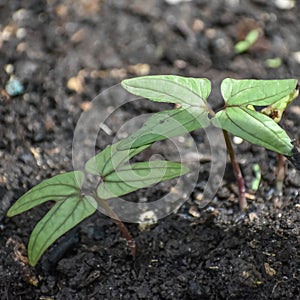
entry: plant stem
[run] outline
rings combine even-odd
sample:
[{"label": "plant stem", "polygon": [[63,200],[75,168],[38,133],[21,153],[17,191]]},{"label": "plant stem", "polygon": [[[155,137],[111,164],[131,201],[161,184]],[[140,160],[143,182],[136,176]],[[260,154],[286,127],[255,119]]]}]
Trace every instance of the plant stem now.
[{"label": "plant stem", "polygon": [[239,203],[240,207],[243,211],[247,209],[247,203],[245,195],[245,186],[244,179],[242,174],[238,163],[235,157],[235,154],[232,145],[229,135],[227,131],[223,130],[223,134],[225,139],[226,146],[229,154],[235,176],[237,181],[239,193]]},{"label": "plant stem", "polygon": [[136,255],[136,246],[135,242],[127,228],[124,223],[120,220],[118,216],[112,209],[105,200],[100,198],[96,195],[95,196],[98,202],[105,210],[110,218],[112,218],[116,225],[117,225],[123,236],[126,240],[132,256],[135,257]]},{"label": "plant stem", "polygon": [[277,156],[278,160],[277,174],[276,181],[276,193],[273,202],[275,207],[281,208],[280,207],[282,206],[282,197],[283,185],[284,181],[285,173],[284,156],[282,154],[278,154]]}]

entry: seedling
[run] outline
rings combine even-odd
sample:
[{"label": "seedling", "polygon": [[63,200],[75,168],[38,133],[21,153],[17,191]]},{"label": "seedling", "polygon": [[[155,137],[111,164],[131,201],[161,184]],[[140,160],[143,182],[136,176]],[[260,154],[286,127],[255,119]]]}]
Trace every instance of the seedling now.
[{"label": "seedling", "polygon": [[255,44],[259,37],[260,33],[261,32],[257,29],[254,29],[250,31],[245,38],[245,40],[239,41],[234,47],[235,53],[239,54],[247,51],[251,46]]},{"label": "seedling", "polygon": [[[31,233],[28,248],[29,263],[34,266],[49,246],[65,233],[85,219],[96,212],[97,207],[101,207],[113,218],[128,242],[132,255],[135,255],[135,245],[127,229],[109,205],[109,200],[151,185],[183,175],[189,171],[187,167],[179,163],[161,160],[128,164],[129,160],[150,146],[157,141],[176,136],[201,128],[206,128],[211,124],[222,129],[238,183],[240,205],[243,210],[247,207],[244,182],[239,166],[236,161],[228,132],[287,157],[300,169],[300,155],[293,142],[286,133],[278,124],[287,105],[299,95],[297,80],[292,79],[284,80],[242,80],[226,79],[222,82],[221,91],[225,101],[224,107],[217,112],[213,111],[207,103],[207,99],[211,91],[211,85],[209,80],[201,78],[187,78],[176,76],[145,76],[122,81],[122,86],[131,93],[158,102],[165,102],[177,104],[179,108],[159,112],[150,117],[140,129],[127,138],[107,147],[101,152],[86,162],[85,168],[86,174],[82,171],[74,171],[58,175],[46,180],[34,187],[21,197],[7,212],[10,217],[19,214],[48,201],[56,201],[48,213],[42,218]],[[84,192],[83,186],[89,176],[94,176],[97,182],[95,190],[91,194]]]}]

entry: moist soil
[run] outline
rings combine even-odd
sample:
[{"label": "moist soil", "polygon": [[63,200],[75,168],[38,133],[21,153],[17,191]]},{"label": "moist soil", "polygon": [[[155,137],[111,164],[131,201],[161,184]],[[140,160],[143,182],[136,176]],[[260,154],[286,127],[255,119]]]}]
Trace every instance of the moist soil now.
[{"label": "moist soil", "polygon": [[[176,211],[143,230],[136,224],[127,224],[137,244],[138,250],[136,258],[131,257],[125,241],[111,219],[98,212],[56,242],[45,254],[35,268],[28,266],[26,247],[32,228],[51,206],[50,202],[11,219],[6,216],[7,209],[25,192],[39,182],[58,173],[72,170],[72,143],[75,126],[82,112],[89,109],[90,101],[101,92],[128,77],[152,74],[171,74],[209,78],[213,84],[213,90],[209,100],[213,108],[222,106],[219,89],[220,81],[226,77],[263,79],[278,78],[298,78],[300,74],[300,33],[299,8],[284,9],[280,6],[293,1],[269,1],[265,0],[223,1],[216,0],[180,1],[175,4],[162,0],[142,1],[116,0],[54,1],[2,1],[0,3],[0,127],[0,296],[3,299],[300,299],[300,262],[299,239],[300,227],[299,174],[287,161],[282,199],[276,197],[276,154],[245,142],[234,144],[239,162],[246,181],[249,207],[245,213],[239,210],[236,186],[230,163],[215,198],[203,208],[201,204],[203,191],[210,169],[210,146],[204,133],[200,131],[192,135],[204,158],[201,162],[197,185],[185,203]],[[124,121],[138,115],[157,111],[166,107],[143,100],[120,108],[108,125],[110,134],[103,133],[96,146],[99,151],[113,141],[114,136]],[[281,124],[296,142],[300,140],[299,99],[287,109]],[[148,201],[157,199],[171,188],[167,183],[126,196],[130,201]],[[260,37],[245,53],[235,54],[233,46],[253,29],[259,29]],[[12,97],[7,94],[6,84],[11,76],[18,79],[25,91]],[[251,184],[255,177],[251,167],[258,162],[262,176],[258,192],[251,191]],[[158,143],[153,151],[160,153],[169,148],[163,143]],[[279,65],[271,66],[269,59],[275,59]]]}]

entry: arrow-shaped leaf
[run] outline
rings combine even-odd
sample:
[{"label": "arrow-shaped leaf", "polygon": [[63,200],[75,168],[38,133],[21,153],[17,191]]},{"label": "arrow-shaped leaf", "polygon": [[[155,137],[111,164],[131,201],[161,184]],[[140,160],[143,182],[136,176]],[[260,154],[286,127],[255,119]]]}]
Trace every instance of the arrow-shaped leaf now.
[{"label": "arrow-shaped leaf", "polygon": [[297,79],[275,80],[237,80],[229,78],[224,79],[221,85],[221,92],[223,96],[227,106],[232,106],[236,105],[241,106],[253,105],[258,106],[267,106],[272,104],[286,97],[293,97],[297,84]]},{"label": "arrow-shaped leaf", "polygon": [[122,85],[126,90],[135,95],[152,100],[152,101],[174,103],[179,104],[185,107],[192,106],[203,107],[204,110],[207,106],[205,101],[211,92],[211,84],[209,80],[204,78],[188,78],[179,76],[165,75],[160,76],[146,76],[123,80]]},{"label": "arrow-shaped leaf", "polygon": [[274,120],[263,114],[244,107],[228,107],[225,109],[218,112],[211,122],[216,126],[221,128],[254,144],[262,146],[270,150],[283,154],[290,157],[292,154],[293,145],[291,140],[286,133]]},{"label": "arrow-shaped leaf", "polygon": [[123,164],[127,162],[134,156],[141,152],[150,146],[149,144],[141,144],[140,146],[130,149],[118,149],[120,142],[109,146],[108,146],[102,151],[95,156],[88,160],[85,166],[86,170],[90,173],[96,175],[106,176]]},{"label": "arrow-shaped leaf", "polygon": [[128,149],[132,147],[140,147],[141,145],[150,144],[155,142],[161,140],[176,136],[179,136],[197,129],[200,128],[205,128],[211,123],[207,115],[207,112],[201,110],[197,108],[193,108],[185,109],[181,108],[177,109],[163,111],[152,115],[145,123],[142,128],[137,131],[127,138],[121,141],[117,148],[120,150]]},{"label": "arrow-shaped leaf", "polygon": [[39,259],[49,246],[65,233],[96,211],[96,204],[94,199],[88,196],[74,195],[69,195],[63,200],[58,201],[36,226],[32,232],[30,238],[28,248],[29,263],[34,267]]},{"label": "arrow-shaped leaf", "polygon": [[100,198],[104,199],[108,199],[118,197],[129,193],[142,188],[186,174],[190,170],[185,166],[179,163],[166,161],[150,161],[148,162],[144,162],[127,165],[120,167],[116,172],[112,173],[105,177],[104,181],[98,186],[97,190],[97,194]]},{"label": "arrow-shaped leaf", "polygon": [[24,212],[36,206],[48,201],[53,200],[57,201],[66,199],[67,197],[76,195],[80,195],[80,189],[82,185],[84,180],[84,176],[83,172],[77,171],[61,174],[57,175],[49,179],[45,180],[39,184],[34,187],[18,199],[14,205],[10,208],[7,214],[10,217]]}]

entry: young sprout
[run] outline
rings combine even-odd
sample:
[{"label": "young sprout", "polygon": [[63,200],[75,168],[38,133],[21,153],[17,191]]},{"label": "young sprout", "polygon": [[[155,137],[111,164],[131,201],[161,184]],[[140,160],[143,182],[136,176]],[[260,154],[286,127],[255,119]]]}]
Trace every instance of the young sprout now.
[{"label": "young sprout", "polygon": [[[43,254],[56,240],[95,212],[99,206],[113,219],[128,242],[132,255],[135,255],[136,249],[134,242],[129,232],[118,216],[109,205],[108,199],[116,198],[157,183],[181,176],[189,172],[188,167],[177,162],[161,160],[133,163],[129,163],[130,159],[149,147],[155,142],[213,125],[223,130],[226,144],[238,185],[240,206],[244,211],[247,207],[244,180],[231,143],[229,133],[249,142],[261,146],[285,156],[300,170],[300,154],[294,142],[278,124],[286,108],[299,94],[299,88],[295,79],[280,80],[246,80],[224,79],[221,85],[221,92],[224,99],[224,107],[215,113],[208,104],[207,99],[211,91],[211,82],[205,78],[189,78],[167,75],[165,76],[146,76],[125,80],[121,83],[125,89],[134,94],[156,102],[165,102],[177,104],[180,108],[162,111],[151,116],[141,128],[127,138],[109,146],[86,162],[85,169],[86,173],[95,176],[96,185],[90,195],[83,191],[83,186],[86,180],[86,174],[82,171],[75,171],[57,175],[38,184],[22,196],[9,210],[7,215],[11,217],[24,212],[36,206],[49,201],[55,201],[55,203],[45,216],[38,222],[31,234],[28,246],[28,255],[30,264],[34,266]],[[248,44],[252,42],[257,38],[258,32],[254,31],[246,39]],[[252,189],[257,189],[260,181],[260,173],[256,165],[256,182]]]},{"label": "young sprout", "polygon": [[234,47],[235,53],[240,54],[247,51],[251,46],[255,44],[255,43],[258,39],[260,35],[260,31],[258,29],[254,29],[250,31],[245,38],[245,40],[240,41],[237,43],[236,43]]}]

